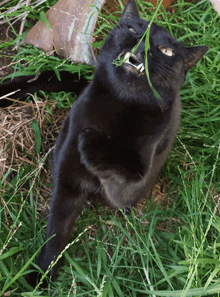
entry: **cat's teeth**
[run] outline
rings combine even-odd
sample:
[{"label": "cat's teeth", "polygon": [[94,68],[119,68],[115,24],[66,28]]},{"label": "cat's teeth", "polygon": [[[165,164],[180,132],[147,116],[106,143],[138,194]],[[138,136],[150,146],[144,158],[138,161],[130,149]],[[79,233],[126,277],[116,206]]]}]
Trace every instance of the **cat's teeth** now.
[{"label": "cat's teeth", "polygon": [[136,69],[140,70],[141,67],[143,67],[143,63],[139,64],[136,68]]},{"label": "cat's teeth", "polygon": [[124,57],[125,60],[129,58],[131,53],[129,52],[127,52]]},{"label": "cat's teeth", "polygon": [[129,61],[130,56],[134,56],[130,54],[132,53],[131,52],[127,52],[124,56],[124,60],[127,60],[126,63],[131,65],[141,72],[143,72],[145,69],[144,65],[145,64],[141,63],[137,66],[133,64]]},{"label": "cat's teeth", "polygon": [[144,64],[140,70],[140,72],[143,72],[145,69]]}]

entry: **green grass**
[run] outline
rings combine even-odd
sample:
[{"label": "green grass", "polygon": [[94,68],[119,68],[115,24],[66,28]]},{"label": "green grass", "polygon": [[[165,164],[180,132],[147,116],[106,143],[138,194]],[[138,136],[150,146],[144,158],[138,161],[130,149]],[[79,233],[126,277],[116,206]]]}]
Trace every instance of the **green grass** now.
[{"label": "green grass", "polygon": [[[220,106],[219,102],[220,82],[220,59],[219,48],[220,24],[218,15],[207,0],[197,1],[186,2],[178,0],[176,13],[170,17],[165,11],[157,13],[163,18],[155,20],[186,46],[206,45],[211,48],[201,61],[188,73],[186,82],[181,90],[182,108],[181,124],[176,142],[160,175],[161,182],[165,187],[168,202],[165,207],[159,204],[155,206],[151,200],[145,205],[147,210],[144,214],[135,210],[127,219],[121,212],[116,213],[104,207],[94,206],[84,210],[76,225],[70,246],[64,253],[64,261],[57,278],[49,284],[49,288],[44,290],[37,288],[34,293],[23,278],[29,270],[28,266],[38,249],[43,245],[46,226],[46,219],[36,211],[36,203],[40,198],[39,190],[34,193],[33,186],[42,187],[43,166],[48,166],[44,155],[33,156],[39,164],[34,170],[27,164],[23,165],[8,186],[4,186],[4,179],[9,178],[10,170],[0,183],[1,206],[0,217],[0,293],[10,292],[10,296],[141,296],[167,296],[171,297],[198,296],[220,296],[220,220],[219,216],[220,180]],[[28,46],[21,48],[15,59],[14,67],[18,74],[32,74],[38,70],[66,70],[80,73],[88,78],[92,77],[93,68],[85,65],[73,65],[56,57],[48,57],[43,52]],[[118,19],[118,13],[99,17],[100,29],[104,30],[102,34],[103,39]],[[153,13],[148,10],[150,4],[139,0],[141,17],[151,20]],[[40,8],[30,11],[30,16],[40,17]],[[15,46],[15,40],[0,45],[1,50],[8,46]],[[18,61],[23,59],[29,64],[26,68]],[[43,6],[50,6],[53,2],[46,2]],[[15,1],[11,1],[11,6],[15,5]],[[99,48],[103,41],[98,44]]]}]

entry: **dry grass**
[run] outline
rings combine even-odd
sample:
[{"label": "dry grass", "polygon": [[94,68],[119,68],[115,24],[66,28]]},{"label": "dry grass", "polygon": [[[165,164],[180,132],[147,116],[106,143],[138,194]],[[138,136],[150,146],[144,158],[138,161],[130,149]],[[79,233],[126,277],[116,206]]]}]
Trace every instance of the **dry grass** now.
[{"label": "dry grass", "polygon": [[[68,111],[64,109],[57,109],[54,102],[50,101],[46,103],[45,99],[37,102],[34,98],[34,102],[29,103],[16,101],[14,105],[0,110],[0,180],[11,168],[15,171],[25,163],[37,167],[38,165],[34,162],[32,157],[39,159],[40,157],[35,152],[35,135],[30,123],[34,120],[38,123],[41,133],[42,140],[41,145],[41,150],[42,154],[45,154],[53,144],[60,130],[63,119]],[[47,105],[49,108],[50,112],[46,108]],[[4,182],[7,183],[7,178]]]},{"label": "dry grass", "polygon": [[[48,200],[51,196],[51,170],[41,165],[41,160],[44,156],[49,155],[48,153],[52,148],[55,140],[62,126],[62,123],[68,111],[67,109],[57,109],[54,101],[47,102],[46,98],[36,101],[33,97],[33,102],[29,103],[16,101],[13,105],[0,110],[0,181],[11,168],[12,172],[4,180],[3,187],[0,191],[3,191],[24,164],[29,165],[37,172],[41,171],[41,186],[37,183],[33,183],[32,190],[34,197],[38,196],[37,203],[34,200],[35,208],[44,216],[48,215],[49,208],[49,202]],[[35,135],[31,125],[32,120],[37,122],[39,126],[41,134],[41,152],[38,156],[35,151]],[[30,188],[29,184],[24,184],[19,191],[23,191],[24,197],[29,197]],[[1,204],[6,205],[3,198],[1,200]]]}]

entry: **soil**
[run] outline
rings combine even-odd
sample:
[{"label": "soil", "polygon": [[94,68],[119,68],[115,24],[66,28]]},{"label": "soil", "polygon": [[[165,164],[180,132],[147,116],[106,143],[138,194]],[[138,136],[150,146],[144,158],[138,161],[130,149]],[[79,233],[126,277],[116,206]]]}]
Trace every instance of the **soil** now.
[{"label": "soil", "polygon": [[[12,47],[9,47],[9,48],[0,52],[0,79],[11,73],[13,73],[14,70],[13,69],[10,65],[12,62],[13,58],[16,54],[16,50]],[[11,27],[7,24],[6,23],[0,25],[0,43],[2,43],[15,39],[16,36],[12,31]],[[18,32],[20,27],[20,23],[19,25],[18,22],[13,26],[15,26],[15,30]]]}]

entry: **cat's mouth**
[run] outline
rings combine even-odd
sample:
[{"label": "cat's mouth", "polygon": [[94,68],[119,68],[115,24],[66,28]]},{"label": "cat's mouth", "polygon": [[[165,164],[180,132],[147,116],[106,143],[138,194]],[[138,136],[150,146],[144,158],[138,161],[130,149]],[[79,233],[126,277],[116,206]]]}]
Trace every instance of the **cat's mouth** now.
[{"label": "cat's mouth", "polygon": [[133,54],[130,52],[122,52],[118,57],[123,59],[127,61],[124,62],[125,65],[130,65],[135,68],[138,72],[142,74],[142,73],[144,74],[145,67],[143,62],[141,62],[137,55]]}]

